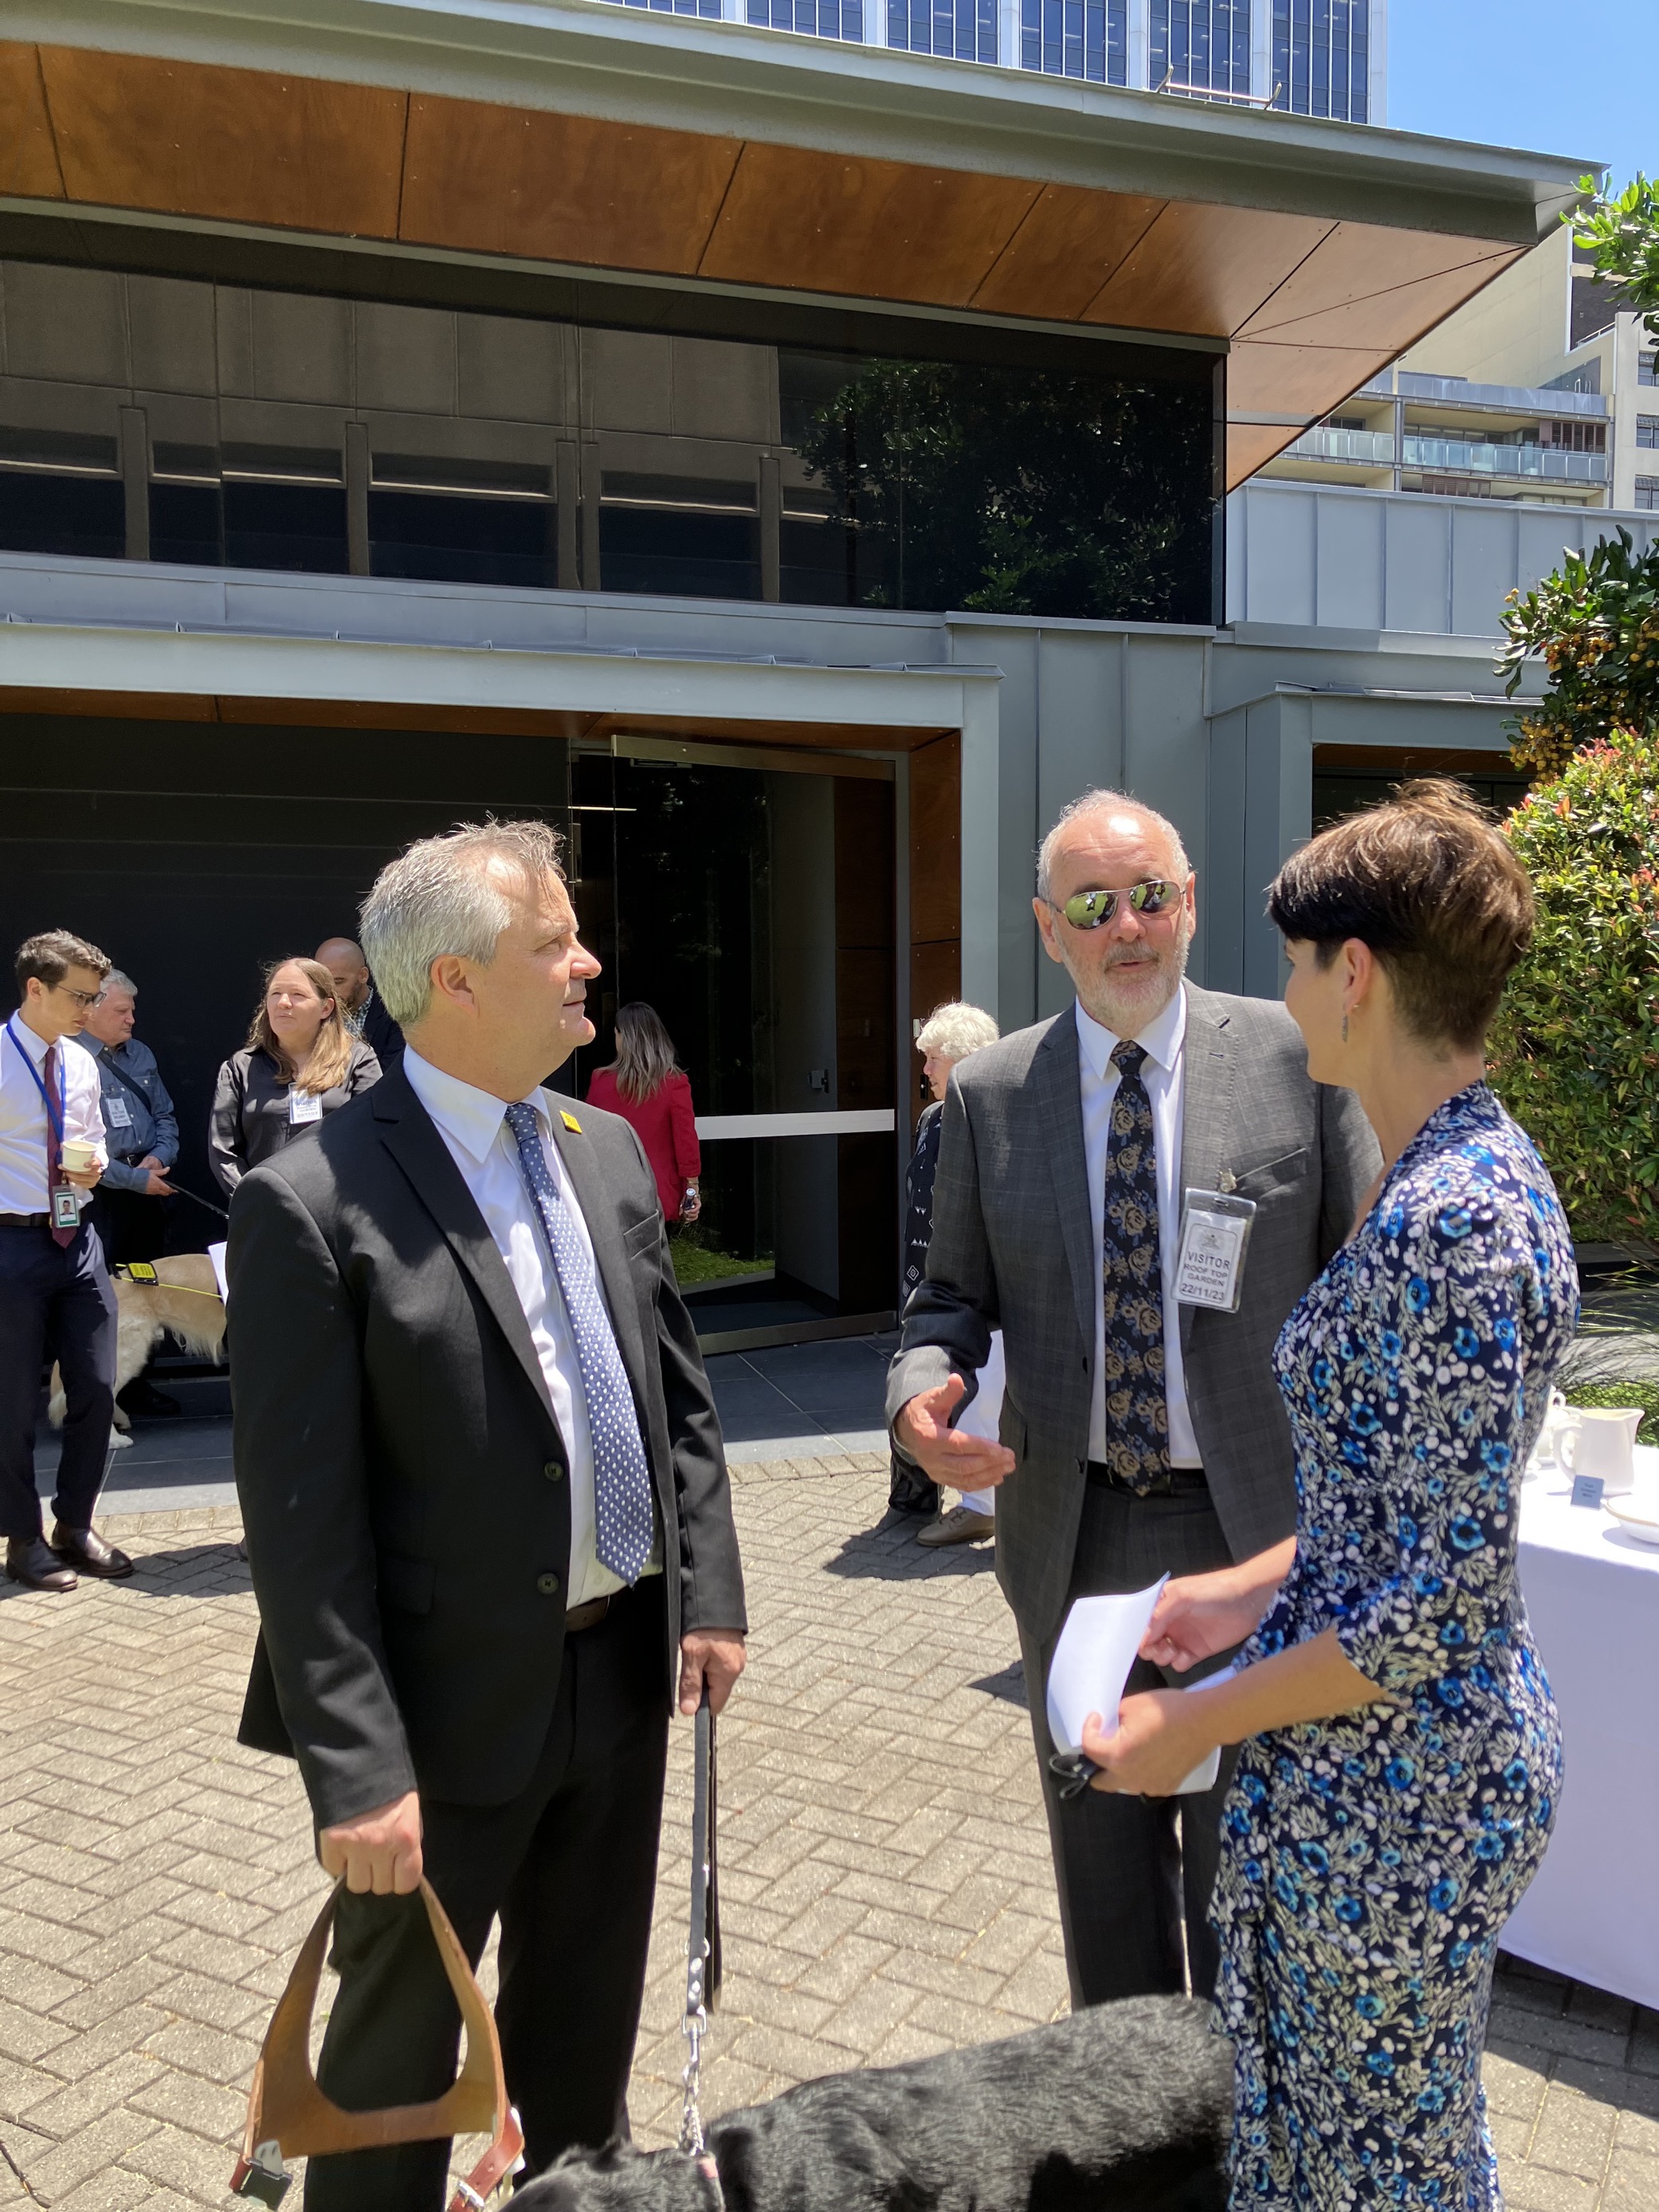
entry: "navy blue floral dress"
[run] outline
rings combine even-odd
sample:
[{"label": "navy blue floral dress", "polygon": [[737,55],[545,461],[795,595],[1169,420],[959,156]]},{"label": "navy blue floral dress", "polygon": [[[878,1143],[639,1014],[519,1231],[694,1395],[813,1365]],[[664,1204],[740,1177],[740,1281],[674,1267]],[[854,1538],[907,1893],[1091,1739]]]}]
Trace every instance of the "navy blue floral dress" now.
[{"label": "navy blue floral dress", "polygon": [[1481,1084],[1437,1109],[1389,1175],[1376,1206],[1288,1319],[1274,1355],[1294,1433],[1299,1496],[1296,1562],[1271,1611],[1239,1658],[1246,1665],[1335,1627],[1344,1654],[1390,1698],[1342,1717],[1279,1729],[1246,1742],[1224,1814],[1222,1863],[1212,1913],[1224,1950],[1217,2003],[1237,2057],[1231,2212],[1389,2206],[1487,2212],[1501,2206],[1479,2075],[1495,1952],[1502,1925],[1542,1858],[1562,1774],[1557,1717],[1516,1581],[1520,1477],[1577,1316],[1577,1285],[1569,1233],[1547,1172],[1528,1139]]}]

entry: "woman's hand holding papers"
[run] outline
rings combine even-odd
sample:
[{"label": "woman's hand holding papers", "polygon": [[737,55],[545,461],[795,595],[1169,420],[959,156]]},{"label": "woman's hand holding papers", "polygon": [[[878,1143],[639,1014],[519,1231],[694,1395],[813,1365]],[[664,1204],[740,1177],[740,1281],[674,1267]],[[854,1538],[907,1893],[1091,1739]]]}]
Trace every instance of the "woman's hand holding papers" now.
[{"label": "woman's hand holding papers", "polygon": [[1158,1797],[1174,1795],[1216,1747],[1217,1740],[1183,1690],[1139,1692],[1121,1701],[1116,1733],[1106,1735],[1100,1715],[1091,1715],[1084,1726],[1083,1753],[1100,1771],[1091,1778],[1091,1787],[1097,1791]]},{"label": "woman's hand holding papers", "polygon": [[1140,1655],[1155,1664],[1180,1673],[1243,1642],[1260,1624],[1294,1559],[1293,1538],[1237,1565],[1213,1572],[1171,1579],[1164,1587],[1140,1647]]}]

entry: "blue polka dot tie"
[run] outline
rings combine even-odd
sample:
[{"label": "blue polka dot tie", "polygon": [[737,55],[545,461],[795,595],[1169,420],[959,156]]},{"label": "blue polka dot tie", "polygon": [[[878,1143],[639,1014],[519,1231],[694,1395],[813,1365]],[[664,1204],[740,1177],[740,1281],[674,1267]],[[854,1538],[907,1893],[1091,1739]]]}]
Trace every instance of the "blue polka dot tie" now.
[{"label": "blue polka dot tie", "polygon": [[506,1119],[517,1142],[520,1169],[541,1220],[576,1349],[592,1443],[594,1474],[596,1552],[599,1562],[630,1586],[637,1580],[649,1557],[655,1531],[652,1486],[633,1396],[593,1267],[549,1170],[536,1110],[521,1102],[507,1108]]}]

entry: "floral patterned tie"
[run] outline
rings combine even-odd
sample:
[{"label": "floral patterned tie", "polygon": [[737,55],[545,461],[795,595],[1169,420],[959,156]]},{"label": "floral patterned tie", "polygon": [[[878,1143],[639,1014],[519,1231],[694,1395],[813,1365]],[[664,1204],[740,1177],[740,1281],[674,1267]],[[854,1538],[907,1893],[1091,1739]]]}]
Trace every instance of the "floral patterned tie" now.
[{"label": "floral patterned tie", "polygon": [[596,1555],[601,1564],[630,1586],[637,1580],[648,1559],[655,1532],[653,1492],[634,1399],[595,1272],[547,1165],[536,1110],[526,1103],[507,1105],[505,1117],[517,1142],[521,1171],[542,1222],[577,1352],[592,1444]]},{"label": "floral patterned tie", "polygon": [[1106,1162],[1103,1239],[1104,1384],[1106,1422],[1106,1465],[1128,1487],[1140,1496],[1165,1488],[1170,1468],[1155,1136],[1151,1102],[1141,1069],[1147,1056],[1145,1047],[1127,1039],[1115,1046],[1110,1057],[1121,1079],[1112,1103]]}]

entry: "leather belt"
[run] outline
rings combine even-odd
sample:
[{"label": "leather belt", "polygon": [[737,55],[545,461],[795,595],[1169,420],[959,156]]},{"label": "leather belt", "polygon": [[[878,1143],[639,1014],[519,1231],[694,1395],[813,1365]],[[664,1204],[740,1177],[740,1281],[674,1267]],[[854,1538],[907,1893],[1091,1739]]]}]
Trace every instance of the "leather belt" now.
[{"label": "leather belt", "polygon": [[32,1213],[0,1213],[0,1227],[21,1229],[51,1226],[51,1215],[46,1212]]},{"label": "leather belt", "polygon": [[1207,1479],[1202,1468],[1170,1468],[1156,1477],[1149,1486],[1138,1486],[1102,1463],[1091,1461],[1086,1463],[1086,1479],[1091,1486],[1106,1488],[1131,1497],[1188,1495],[1207,1490]]},{"label": "leather belt", "polygon": [[611,1595],[607,1594],[568,1610],[565,1617],[564,1632],[567,1638],[595,1626],[605,1618],[611,1605]]}]

